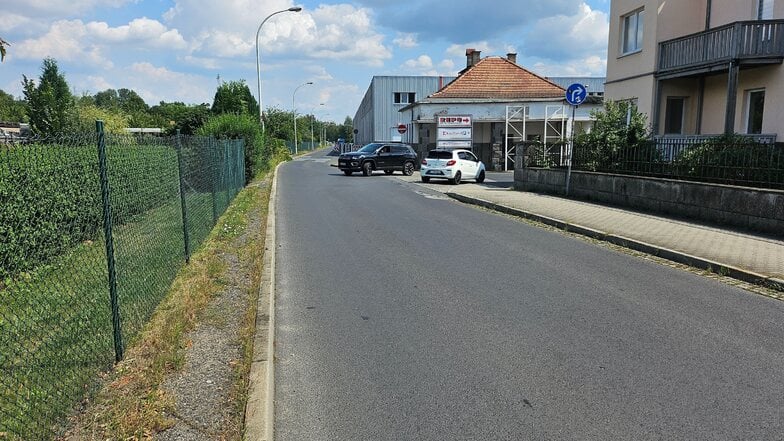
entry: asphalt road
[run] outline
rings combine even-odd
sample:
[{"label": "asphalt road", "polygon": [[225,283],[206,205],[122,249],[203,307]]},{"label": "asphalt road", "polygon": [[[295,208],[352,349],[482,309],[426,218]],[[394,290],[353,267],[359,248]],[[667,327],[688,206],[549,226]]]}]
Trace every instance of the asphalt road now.
[{"label": "asphalt road", "polygon": [[277,440],[655,440],[784,440],[784,303],[733,288],[714,281],[465,205],[379,173],[373,177],[345,176],[327,164],[330,159],[319,154],[281,166],[278,191],[275,432]]}]

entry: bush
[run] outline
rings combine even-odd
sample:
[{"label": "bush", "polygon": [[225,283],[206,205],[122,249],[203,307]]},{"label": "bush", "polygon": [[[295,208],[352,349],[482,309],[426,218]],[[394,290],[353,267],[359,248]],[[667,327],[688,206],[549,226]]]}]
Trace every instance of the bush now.
[{"label": "bush", "polygon": [[743,185],[753,183],[771,183],[780,186],[784,183],[784,152],[781,148],[768,144],[761,144],[750,138],[732,134],[717,137],[686,149],[673,160],[673,174],[678,178],[697,179]]},{"label": "bush", "polygon": [[260,168],[271,156],[271,151],[265,147],[262,137],[262,133],[257,119],[250,115],[221,114],[209,118],[198,131],[199,135],[210,136],[220,139],[245,139],[245,183],[251,182]]},{"label": "bush", "polygon": [[[95,239],[101,230],[103,218],[96,145],[85,142],[81,145],[26,145],[11,147],[0,147],[0,237],[4,238],[0,243],[0,280],[34,268],[81,242]],[[161,204],[163,199],[178,195],[176,151],[168,146],[112,146],[107,148],[113,215],[116,223],[122,223],[131,217]]]}]

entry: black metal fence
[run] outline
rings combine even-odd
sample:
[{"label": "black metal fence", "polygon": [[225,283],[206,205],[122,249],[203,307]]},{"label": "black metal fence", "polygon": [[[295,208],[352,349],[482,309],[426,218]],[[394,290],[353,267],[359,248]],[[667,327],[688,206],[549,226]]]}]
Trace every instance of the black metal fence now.
[{"label": "black metal fence", "polygon": [[210,230],[244,184],[244,146],[242,140],[219,140],[196,136],[142,137],[103,134],[100,123],[98,133],[57,139],[40,139],[0,144],[0,439],[47,439],[56,437],[64,418],[95,385],[99,373],[122,357],[124,346],[138,334],[168,290],[176,274]]},{"label": "black metal fence", "polygon": [[[762,143],[737,137],[728,141],[722,138],[710,138],[698,143],[689,141],[679,142],[669,139],[665,142],[654,140],[619,147],[576,143],[572,160],[572,169],[576,170],[656,177],[762,188],[784,189],[784,146],[780,143]],[[565,167],[569,165],[570,144],[564,142],[552,144],[530,143],[524,145],[524,165],[532,167]]]}]

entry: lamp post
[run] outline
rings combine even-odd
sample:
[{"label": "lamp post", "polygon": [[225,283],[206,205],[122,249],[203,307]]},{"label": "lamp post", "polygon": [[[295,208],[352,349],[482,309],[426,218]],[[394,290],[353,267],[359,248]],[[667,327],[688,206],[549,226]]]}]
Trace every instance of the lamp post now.
[{"label": "lamp post", "polygon": [[295,96],[297,91],[302,87],[308,85],[312,85],[314,82],[306,82],[296,87],[292,95],[292,105],[294,124],[294,138],[295,156],[298,152],[297,135],[297,118],[295,102]]},{"label": "lamp post", "polygon": [[330,115],[329,113],[326,113],[321,117],[325,119],[325,121],[322,121],[321,128],[321,137],[320,144],[322,144],[322,145],[327,141],[326,136],[326,117]]},{"label": "lamp post", "polygon": [[303,9],[300,7],[292,7],[284,10],[277,11],[269,15],[262,21],[257,30],[255,44],[256,42],[256,57],[257,79],[257,91],[259,103],[259,118],[262,129],[262,134],[265,130],[265,126],[263,118],[263,110],[261,90],[260,60],[259,43],[259,37],[262,26],[268,19],[277,14],[285,12],[299,12]]},{"label": "lamp post", "polygon": [[[314,150],[313,146],[314,138],[313,127],[315,116],[314,114],[316,106],[314,106],[311,111],[311,150]],[[324,103],[321,103],[317,106],[322,106],[326,105]]]}]

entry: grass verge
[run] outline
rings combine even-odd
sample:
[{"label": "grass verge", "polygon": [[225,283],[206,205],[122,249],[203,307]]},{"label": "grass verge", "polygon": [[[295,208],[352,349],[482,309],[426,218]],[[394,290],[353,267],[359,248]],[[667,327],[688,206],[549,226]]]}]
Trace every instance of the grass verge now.
[{"label": "grass verge", "polygon": [[264,234],[259,225],[264,225],[269,197],[269,186],[260,186],[261,177],[240,192],[197,253],[192,256],[190,264],[180,271],[166,297],[154,313],[133,346],[128,348],[125,360],[118,364],[107,380],[106,384],[85,412],[76,418],[74,429],[67,435],[68,439],[145,439],[175,424],[168,416],[174,412],[174,399],[162,388],[165,378],[183,367],[189,343],[186,335],[203,320],[213,319],[204,315],[209,303],[228,284],[227,267],[223,255],[233,252],[239,259],[240,271],[246,277],[242,287],[247,300],[248,307],[241,327],[242,359],[233,366],[233,382],[230,400],[236,407],[231,421],[224,434],[225,439],[241,439],[244,407],[247,399],[247,381],[252,355],[252,340],[255,328],[255,308],[260,279]]}]

